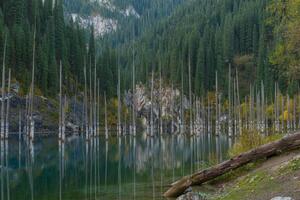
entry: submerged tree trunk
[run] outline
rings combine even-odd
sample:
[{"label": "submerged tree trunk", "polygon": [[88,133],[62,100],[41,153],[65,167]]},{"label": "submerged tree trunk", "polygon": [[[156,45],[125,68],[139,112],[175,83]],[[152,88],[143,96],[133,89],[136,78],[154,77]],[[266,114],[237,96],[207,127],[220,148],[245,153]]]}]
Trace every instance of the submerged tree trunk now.
[{"label": "submerged tree trunk", "polygon": [[153,97],[154,99],[153,95],[154,97],[153,91],[154,93],[154,73],[152,69],[151,87],[151,109],[150,124],[150,136],[153,137],[154,135],[154,118],[153,113],[154,115],[153,111],[154,107],[154,101]]},{"label": "submerged tree trunk", "polygon": [[216,108],[215,112],[216,114],[215,118],[216,116],[215,121],[215,134],[218,136],[220,134],[219,119],[220,119],[219,116],[219,101],[218,86],[218,73],[216,70],[215,81],[216,81],[215,86],[215,110]]},{"label": "submerged tree trunk", "polygon": [[122,134],[121,118],[121,98],[120,83],[120,71],[119,60],[118,62],[118,84],[117,88],[118,104],[118,124],[117,126],[118,136],[121,136]]},{"label": "submerged tree trunk", "polygon": [[105,137],[107,141],[108,139],[108,127],[107,112],[107,106],[106,93],[104,93],[104,99],[105,113]]},{"label": "submerged tree trunk", "polygon": [[29,100],[30,98],[29,104],[30,122],[30,137],[33,142],[34,138],[34,124],[33,115],[34,97],[34,92],[35,72],[35,58],[36,44],[35,39],[36,41],[36,27],[34,31],[33,44],[33,51],[32,58],[33,56],[32,63],[32,75],[31,90],[31,94]]},{"label": "submerged tree trunk", "polygon": [[88,130],[88,108],[87,91],[87,76],[86,65],[86,61],[84,64],[84,124],[83,129],[84,127],[85,137],[87,141],[89,137]]},{"label": "submerged tree trunk", "polygon": [[277,141],[261,146],[257,148],[241,154],[213,167],[207,169],[185,177],[178,181],[172,184],[171,188],[163,194],[166,197],[176,197],[182,194],[188,188],[195,185],[199,185],[213,179],[226,173],[232,170],[240,167],[248,163],[277,154],[281,153],[288,150],[292,150],[300,147],[300,133],[296,133],[298,134],[289,135]]},{"label": "submerged tree trunk", "polygon": [[192,95],[191,80],[191,65],[190,54],[189,57],[188,71],[189,75],[189,108],[190,108],[189,112],[190,116],[189,115],[190,119],[190,135],[191,135],[195,134],[193,132],[193,115],[192,111],[193,113],[192,108]]},{"label": "submerged tree trunk", "polygon": [[135,98],[135,94],[136,96],[135,92],[136,90],[135,81],[135,54],[134,56],[135,51],[133,47],[133,57],[132,74],[132,135],[135,136],[136,136],[136,120],[135,101],[136,103]]},{"label": "submerged tree trunk", "polygon": [[232,126],[231,111],[231,103],[232,105],[231,98],[231,64],[229,64],[229,69],[228,78],[229,76],[228,81],[229,79],[228,88],[228,103],[229,101],[228,108],[228,136],[231,137],[232,135]]},{"label": "submerged tree trunk", "polygon": [[60,101],[59,106],[59,140],[62,139],[62,64],[60,60],[60,76],[59,83],[60,81],[59,85],[60,83],[59,89],[60,87],[59,92],[59,103]]},{"label": "submerged tree trunk", "polygon": [[180,113],[180,121],[181,119],[180,126],[180,132],[181,134],[184,133],[185,124],[184,123],[184,107],[183,103],[184,93],[183,76],[184,78],[183,73],[183,64],[182,62],[181,71],[181,97],[180,102],[181,100]]},{"label": "submerged tree trunk", "polygon": [[[161,63],[160,65],[160,72],[158,73],[160,73],[159,77],[160,75],[159,88],[159,130],[160,134],[163,134],[163,130],[162,125],[163,127],[162,114],[162,76]],[[172,117],[172,126],[171,130],[173,127],[173,114]],[[173,102],[173,95],[172,97],[172,104]],[[173,88],[172,89],[172,95],[173,93]],[[173,129],[172,132],[173,134]],[[172,86],[173,87],[173,83]],[[172,105],[173,107],[173,104]]]},{"label": "submerged tree trunk", "polygon": [[11,81],[11,69],[9,69],[8,74],[8,89],[7,94],[8,98],[7,101],[6,116],[6,123],[5,138],[8,139],[9,131],[9,117],[10,101],[10,97]]},{"label": "submerged tree trunk", "polygon": [[1,138],[4,138],[5,136],[5,130],[4,132],[5,128],[4,125],[5,121],[4,116],[5,103],[4,99],[5,93],[5,70],[6,52],[7,40],[7,36],[5,36],[4,48],[3,57],[3,61],[2,78],[2,94],[1,111],[1,128],[0,132]]},{"label": "submerged tree trunk", "polygon": [[93,101],[94,99],[93,107],[94,105],[93,112],[93,136],[96,137],[97,135],[97,119],[96,121],[97,115],[97,77],[96,62],[96,57],[95,59],[94,74],[94,97]]}]

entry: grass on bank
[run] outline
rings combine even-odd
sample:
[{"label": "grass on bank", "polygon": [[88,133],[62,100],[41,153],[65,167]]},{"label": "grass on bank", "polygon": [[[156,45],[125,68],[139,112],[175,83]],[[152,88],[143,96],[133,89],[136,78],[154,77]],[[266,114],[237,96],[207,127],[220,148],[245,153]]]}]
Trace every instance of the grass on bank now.
[{"label": "grass on bank", "polygon": [[223,193],[217,196],[212,197],[209,199],[216,200],[235,200],[246,199],[250,196],[254,197],[254,195],[261,196],[267,195],[265,193],[270,193],[278,191],[279,192],[285,191],[285,187],[289,187],[289,183],[283,184],[283,177],[292,180],[292,177],[299,173],[300,167],[300,158],[297,158],[290,161],[286,164],[282,166],[274,171],[262,170],[255,171],[243,177],[238,180],[231,186],[225,189]]},{"label": "grass on bank", "polygon": [[[221,194],[213,195],[208,199],[219,200],[237,200],[250,195],[254,193],[260,195],[258,194],[262,194],[268,190],[280,190],[281,185],[275,180],[285,175],[300,170],[300,158],[298,158],[290,161],[285,165],[276,170],[274,174],[267,171],[254,170],[265,160],[260,160],[246,165],[221,176],[210,182],[214,184],[218,184],[227,183],[225,190]],[[232,157],[240,154],[262,145],[281,139],[285,135],[281,134],[277,134],[269,136],[264,136],[259,133],[255,132],[248,131],[244,131],[236,143],[229,151],[229,155]]]},{"label": "grass on bank", "polygon": [[238,140],[234,145],[229,151],[229,156],[232,157],[248,151],[252,149],[256,148],[260,146],[268,143],[273,142],[280,139],[285,135],[281,134],[273,134],[269,136],[265,136],[260,133],[256,131],[247,130],[243,130],[243,131]]},{"label": "grass on bank", "polygon": [[[265,144],[281,139],[284,135],[282,134],[276,134],[268,136],[265,136],[255,131],[245,130],[244,130],[239,138],[232,148],[231,149],[230,148],[228,153],[230,157],[233,157]],[[258,164],[262,163],[265,160],[263,159],[255,162],[246,164],[246,165],[239,168],[231,171],[211,181],[211,183],[215,184],[231,181],[241,176],[246,174],[250,171],[257,167]]]}]

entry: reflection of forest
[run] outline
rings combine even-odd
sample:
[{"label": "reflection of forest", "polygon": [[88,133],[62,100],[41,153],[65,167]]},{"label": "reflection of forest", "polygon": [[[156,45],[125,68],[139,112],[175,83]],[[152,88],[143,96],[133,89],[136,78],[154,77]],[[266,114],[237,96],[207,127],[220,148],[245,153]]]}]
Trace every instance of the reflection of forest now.
[{"label": "reflection of forest", "polygon": [[130,183],[134,180],[131,178],[136,176],[136,184],[151,180],[152,171],[161,173],[162,172],[167,176],[172,176],[172,171],[176,170],[188,172],[187,170],[195,170],[212,163],[225,159],[228,147],[228,139],[225,137],[214,137],[210,135],[202,135],[198,137],[179,136],[167,136],[156,138],[131,137],[115,138],[111,138],[108,142],[101,138],[96,138],[89,142],[85,142],[83,139],[75,138],[67,142],[63,149],[58,144],[56,138],[50,138],[36,142],[31,148],[35,152],[28,153],[28,147],[13,140],[9,142],[8,163],[11,199],[30,199],[34,190],[35,197],[39,197],[51,192],[51,196],[58,197],[63,195],[65,191],[75,192],[79,199],[79,193],[83,195],[86,187],[91,187],[109,185],[115,189],[120,182],[125,183]]},{"label": "reflection of forest", "polygon": [[[153,165],[155,169],[160,169],[163,165],[165,170],[169,170],[173,168],[180,168],[183,163],[191,163],[200,165],[201,164],[208,164],[212,162],[220,161],[224,159],[227,153],[228,143],[227,139],[224,137],[220,137],[216,138],[208,135],[203,135],[199,137],[186,137],[180,135],[176,136],[164,137],[156,138],[152,138],[142,139],[138,140],[136,147],[132,146],[128,146],[130,149],[130,151],[124,151],[123,158],[124,165],[131,167],[134,163],[137,168],[137,172],[141,172],[146,171]],[[133,161],[132,156],[134,151],[136,151],[136,159]]]}]

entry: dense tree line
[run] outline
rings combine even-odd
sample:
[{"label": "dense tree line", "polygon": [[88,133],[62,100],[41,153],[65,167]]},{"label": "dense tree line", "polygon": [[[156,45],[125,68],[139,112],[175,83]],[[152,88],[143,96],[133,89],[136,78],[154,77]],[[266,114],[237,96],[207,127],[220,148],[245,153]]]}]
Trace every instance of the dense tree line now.
[{"label": "dense tree line", "polygon": [[[131,87],[133,61],[136,67],[136,79],[146,84],[153,69],[157,74],[161,68],[165,80],[180,87],[181,80],[183,75],[184,90],[188,92],[188,66],[191,65],[192,77],[192,91],[198,95],[203,95],[210,91],[214,90],[215,75],[218,70],[220,87],[226,92],[228,81],[228,67],[231,63],[233,76],[236,68],[238,70],[242,95],[248,94],[249,84],[258,85],[263,81],[268,95],[272,94],[275,81],[279,82],[282,91],[294,92],[298,87],[298,43],[299,17],[295,11],[299,6],[297,1],[289,0],[286,8],[284,1],[250,0],[226,0],[220,1],[210,0],[192,1],[172,0],[162,1],[114,0],[113,3],[121,10],[132,4],[141,17],[122,17],[118,14],[107,11],[103,13],[118,19],[118,30],[101,38],[96,39],[93,33],[93,26],[87,30],[83,30],[77,23],[72,21],[64,11],[84,13],[88,15],[98,11],[92,0],[89,4],[81,0],[64,1],[60,0],[1,0],[0,5],[0,44],[4,44],[5,36],[8,40],[7,55],[7,66],[12,68],[14,77],[21,82],[23,90],[28,88],[32,64],[33,33],[36,29],[36,70],[37,85],[44,96],[56,96],[58,89],[58,65],[62,61],[65,85],[67,91],[72,92],[83,83],[83,67],[85,63],[88,71],[96,65],[100,81],[101,94],[105,91],[111,96],[116,95],[117,73],[117,67],[121,67],[122,75],[122,91]],[[3,48],[1,48],[0,57],[2,61]]]},{"label": "dense tree line", "polygon": [[270,28],[272,32],[272,49],[270,53],[270,62],[273,66],[274,70],[276,70],[280,81],[281,85],[289,86],[288,90],[291,94],[297,92],[299,87],[300,73],[300,36],[299,32],[300,28],[300,1],[294,0],[290,0],[286,1],[282,0],[278,1],[272,0],[267,9],[268,15],[266,23]]},{"label": "dense tree line", "polygon": [[[264,82],[267,95],[271,96],[274,90],[274,83],[279,81],[281,91],[295,92],[298,82],[288,77],[282,67],[285,63],[277,63],[275,58],[279,58],[283,62],[282,55],[275,54],[280,52],[280,45],[272,58],[271,54],[278,41],[283,41],[276,37],[274,30],[282,30],[283,25],[287,26],[285,21],[267,22],[271,19],[275,20],[276,12],[279,8],[284,9],[284,0],[280,5],[278,1],[256,0],[226,0],[220,1],[208,0],[186,2],[177,7],[172,14],[145,27],[138,36],[130,40],[137,31],[138,27],[130,26],[131,33],[124,31],[124,42],[115,47],[123,59],[121,59],[124,72],[124,84],[130,86],[131,76],[130,71],[134,60],[137,70],[137,76],[138,80],[146,83],[152,70],[159,72],[160,67],[164,78],[180,87],[181,79],[183,73],[184,86],[186,93],[188,89],[188,65],[191,65],[192,73],[192,88],[194,93],[198,95],[204,95],[208,92],[214,90],[215,78],[215,71],[218,71],[221,88],[226,92],[228,81],[228,65],[232,65],[232,77],[237,68],[242,96],[248,94],[250,84],[260,86],[261,82]],[[297,12],[290,10],[298,8],[293,0],[290,0],[291,4],[289,11],[290,15]],[[110,38],[104,41],[110,46],[116,42]],[[285,55],[290,55],[290,60],[295,57],[295,53],[285,51]],[[297,21],[293,18],[290,22],[290,30]],[[285,18],[276,17],[278,19],[291,19],[291,15]],[[295,38],[296,27],[294,33],[290,38]],[[276,24],[281,24],[281,28],[276,28]],[[275,13],[270,13],[271,7]]]},{"label": "dense tree line", "polygon": [[[59,63],[62,62],[64,75],[67,89],[73,89],[74,83],[82,81],[82,76],[84,61],[84,57],[89,57],[86,46],[86,33],[75,23],[71,21],[65,21],[63,6],[62,0],[7,0],[2,0],[0,7],[0,42],[3,47],[5,37],[7,37],[7,67],[11,68],[13,76],[22,83],[22,89],[27,89],[30,81],[32,65],[33,37],[35,30],[36,34],[36,84],[44,96],[53,96],[57,94],[58,90],[58,73]],[[3,48],[1,48],[1,61],[2,57]]]}]

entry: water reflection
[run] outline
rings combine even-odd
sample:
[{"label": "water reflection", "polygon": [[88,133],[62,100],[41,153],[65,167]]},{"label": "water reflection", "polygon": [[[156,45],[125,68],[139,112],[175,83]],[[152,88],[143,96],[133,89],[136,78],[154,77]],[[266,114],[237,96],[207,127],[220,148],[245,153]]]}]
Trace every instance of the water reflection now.
[{"label": "water reflection", "polygon": [[146,200],[155,199],[162,199],[161,195],[166,190],[165,186],[179,177],[187,175],[207,166],[211,163],[219,162],[226,158],[229,141],[225,136],[217,137],[203,134],[198,137],[189,137],[181,135],[163,136],[155,138],[141,137],[114,137],[107,140],[103,138],[93,138],[88,141],[81,137],[71,138],[65,143],[57,143],[57,138],[51,138],[35,141],[35,144],[29,142],[19,143],[11,139],[8,144],[1,142],[1,200],[12,199],[16,200],[31,199],[41,199],[46,198],[52,200],[61,199],[88,200],[99,199],[117,200],[138,199]]},{"label": "water reflection", "polygon": [[4,180],[5,172],[7,169],[6,164],[4,159],[5,155],[5,146],[4,142],[6,141],[1,141],[0,148],[1,146],[0,158],[1,156],[0,160],[1,158],[1,199],[5,200],[3,199],[5,199],[5,192],[4,188],[5,182]]},{"label": "water reflection", "polygon": [[[26,143],[25,147],[24,151],[25,150],[24,156],[25,162],[24,171],[25,169],[25,176],[24,183],[22,184],[29,186],[29,190],[27,187],[27,189],[29,192],[26,199],[30,199],[33,200],[35,199],[34,190],[34,177],[33,172],[35,157],[35,153],[34,142],[33,144],[32,140],[26,140],[25,143]],[[14,194],[13,192],[12,194]],[[14,199],[13,197],[12,199]]]},{"label": "water reflection", "polygon": [[59,142],[59,199],[62,200],[62,188],[64,175],[65,161],[65,144],[60,141]]}]

